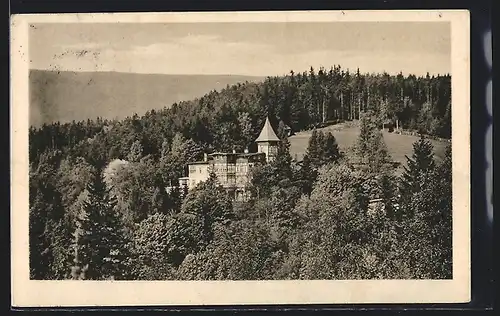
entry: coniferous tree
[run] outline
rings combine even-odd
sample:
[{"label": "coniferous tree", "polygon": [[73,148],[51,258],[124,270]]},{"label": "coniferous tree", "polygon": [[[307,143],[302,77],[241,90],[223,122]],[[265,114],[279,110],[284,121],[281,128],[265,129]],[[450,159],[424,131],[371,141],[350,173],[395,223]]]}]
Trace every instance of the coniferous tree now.
[{"label": "coniferous tree", "polygon": [[444,160],[437,166],[436,178],[435,180],[438,184],[439,189],[435,193],[438,197],[438,201],[435,214],[432,220],[434,224],[433,236],[437,239],[436,243],[440,250],[440,261],[443,262],[442,269],[439,274],[439,275],[450,278],[452,274],[451,268],[452,264],[452,204],[453,200],[452,193],[452,155],[451,144],[446,148]]},{"label": "coniferous tree", "polygon": [[82,271],[85,279],[98,280],[124,277],[123,265],[125,261],[126,251],[123,229],[122,224],[114,207],[116,203],[115,199],[110,196],[109,191],[106,186],[101,172],[96,171],[86,188],[87,192],[87,200],[84,202],[81,214],[77,220],[75,234],[74,233],[75,263],[74,272]]},{"label": "coniferous tree", "polygon": [[59,280],[63,279],[67,279],[71,276],[68,270],[68,266],[71,265],[72,256],[71,247],[73,226],[69,218],[64,218],[51,225],[49,234],[51,239],[51,253],[53,260],[51,266],[51,273],[54,278]]},{"label": "coniferous tree", "polygon": [[[442,164],[435,166],[428,154],[424,154],[420,166],[424,166],[419,172],[415,172],[418,182],[415,186],[417,188],[413,193],[403,197],[401,206],[404,216],[397,217],[400,226],[405,228],[400,233],[401,244],[403,251],[403,257],[408,263],[413,278],[428,279],[448,279],[452,277],[452,242],[451,175],[449,155],[445,159]],[[428,146],[419,146],[426,147],[423,151],[428,153]]]},{"label": "coniferous tree", "polygon": [[254,137],[253,132],[253,128],[250,114],[248,112],[244,112],[239,114],[238,115],[238,121],[240,132],[240,136],[242,140],[241,143],[241,147],[246,148],[250,145],[253,140],[252,138]]},{"label": "coniferous tree", "polygon": [[306,154],[303,159],[300,171],[300,178],[302,179],[303,183],[303,192],[307,194],[310,194],[312,190],[314,182],[316,181],[318,175],[318,171],[313,167],[308,155]]},{"label": "coniferous tree", "polygon": [[441,120],[440,128],[441,126],[440,132],[438,136],[449,139],[450,137],[451,139],[451,131],[452,133],[451,124],[452,121],[451,116],[451,100],[449,100],[448,105],[447,103],[446,110],[444,116]]},{"label": "coniferous tree", "polygon": [[369,148],[368,156],[369,172],[376,173],[387,168],[387,164],[389,164],[391,160],[389,153],[382,135],[381,131],[374,128],[372,136],[370,140],[368,148]]},{"label": "coniferous tree", "polygon": [[29,217],[30,276],[33,279],[62,279],[66,278],[67,268],[64,272],[64,265],[68,263],[67,250],[67,244],[70,240],[66,233],[67,226],[61,224],[65,219],[65,211],[62,199],[62,195],[56,187],[57,169],[60,165],[60,152],[51,150],[44,153],[40,158],[40,162],[37,169],[30,172],[30,192],[29,200],[30,204]]},{"label": "coniferous tree", "polygon": [[307,159],[306,163],[309,164],[311,168],[317,169],[321,167],[322,165],[338,161],[340,158],[340,151],[337,142],[331,131],[324,135],[323,131],[318,131],[314,130],[309,140],[308,147],[304,159]]},{"label": "coniferous tree", "polygon": [[360,122],[360,133],[357,140],[355,149],[357,155],[360,159],[362,164],[364,162],[367,151],[370,138],[373,131],[373,127],[371,123],[370,119],[368,115],[364,114],[365,115],[361,115]]},{"label": "coniferous tree", "polygon": [[319,130],[317,134],[316,145],[316,155],[311,157],[316,166],[318,167],[322,165],[322,161],[325,155],[325,135],[322,130]]},{"label": "coniferous tree", "polygon": [[404,172],[401,178],[400,185],[400,193],[403,204],[407,204],[413,194],[420,191],[423,185],[429,178],[435,167],[433,148],[432,144],[422,136],[422,137],[413,144],[413,153],[411,158],[407,156],[407,166],[404,167]]},{"label": "coniferous tree", "polygon": [[395,184],[396,180],[394,175],[387,172],[383,172],[378,179],[379,194],[379,198],[381,198],[383,202],[385,213],[389,219],[394,219],[395,207],[396,186]]},{"label": "coniferous tree", "polygon": [[385,168],[390,161],[390,157],[382,134],[377,126],[376,119],[371,111],[362,115],[360,125],[360,132],[355,147],[355,153],[364,169],[369,173],[376,174],[383,168]]},{"label": "coniferous tree", "polygon": [[308,142],[308,145],[304,159],[306,162],[307,166],[316,170],[320,165],[320,158],[321,156],[323,135],[322,131],[319,131],[315,129],[312,132]]},{"label": "coniferous tree", "polygon": [[143,152],[143,148],[140,141],[138,140],[136,140],[131,146],[129,153],[127,156],[127,160],[131,162],[137,162],[142,158]]},{"label": "coniferous tree", "polygon": [[269,163],[265,164],[259,164],[252,168],[251,175],[251,180],[250,190],[257,198],[261,196],[268,196],[273,189],[278,186],[287,186],[293,181],[294,171],[292,168],[292,158],[290,152],[290,143],[286,137],[278,145],[277,154],[275,159]]},{"label": "coniferous tree", "polygon": [[280,177],[280,181],[288,179],[291,180],[292,176],[292,170],[291,166],[292,158],[290,154],[290,144],[289,139],[285,138],[279,143],[276,158],[271,164],[276,170],[276,172]]},{"label": "coniferous tree", "polygon": [[310,193],[313,185],[317,178],[319,168],[326,164],[336,162],[340,159],[341,155],[338,145],[335,138],[330,131],[326,135],[321,131],[314,130],[309,140],[307,149],[302,161],[300,172],[300,177],[303,183],[304,193]]},{"label": "coniferous tree", "polygon": [[324,149],[325,155],[324,157],[325,163],[337,162],[340,158],[340,152],[339,147],[336,140],[334,136],[331,132],[326,133],[325,145],[324,143],[325,151]]}]

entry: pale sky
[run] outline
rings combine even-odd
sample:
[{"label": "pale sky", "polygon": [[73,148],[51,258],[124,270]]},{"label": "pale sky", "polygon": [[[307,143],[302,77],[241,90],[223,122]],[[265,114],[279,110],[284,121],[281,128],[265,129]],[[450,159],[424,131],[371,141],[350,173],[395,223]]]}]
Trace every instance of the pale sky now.
[{"label": "pale sky", "polygon": [[100,23],[48,24],[36,24],[30,27],[30,51],[31,69],[42,69],[78,71],[109,71],[143,73],[182,74],[230,74],[263,76],[287,74],[291,69],[297,72],[307,71],[312,65],[316,70],[321,66],[328,69],[335,64],[354,71],[359,67],[361,72],[382,72],[424,75],[428,72],[432,74],[451,74],[451,32],[449,22],[328,22],[258,23],[252,22],[234,23],[176,23],[154,24],[124,23],[104,24]]}]

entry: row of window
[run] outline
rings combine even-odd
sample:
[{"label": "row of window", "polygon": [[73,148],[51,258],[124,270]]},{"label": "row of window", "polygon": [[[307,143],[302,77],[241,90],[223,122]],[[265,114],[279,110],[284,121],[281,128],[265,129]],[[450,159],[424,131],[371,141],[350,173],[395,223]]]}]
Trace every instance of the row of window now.
[{"label": "row of window", "polygon": [[250,164],[246,164],[244,165],[224,165],[222,166],[216,165],[215,164],[213,168],[214,172],[219,173],[236,173],[234,172],[241,173],[247,173],[251,166]]},{"label": "row of window", "polygon": [[[241,187],[248,183],[248,177],[246,177],[225,176],[227,177],[218,177],[218,180],[221,185],[226,186],[237,186]],[[189,187],[193,187],[197,185],[199,183],[203,181],[203,180],[190,179],[187,183],[180,183],[181,187],[183,185],[189,184]]]},{"label": "row of window", "polygon": [[[248,163],[246,164],[229,164],[231,165],[223,164],[225,165],[217,164],[213,165],[211,169],[218,173],[223,172],[227,172],[231,173],[238,172],[248,172],[248,171],[253,165],[253,163]],[[189,167],[189,172],[190,174],[195,173],[200,173],[200,174],[207,171],[204,167],[190,166]]]},{"label": "row of window", "polygon": [[193,168],[190,167],[189,169],[189,173],[192,174],[192,173],[196,173],[197,169],[199,174],[200,173],[201,174],[203,170],[201,169],[203,168],[197,168],[199,169]]}]

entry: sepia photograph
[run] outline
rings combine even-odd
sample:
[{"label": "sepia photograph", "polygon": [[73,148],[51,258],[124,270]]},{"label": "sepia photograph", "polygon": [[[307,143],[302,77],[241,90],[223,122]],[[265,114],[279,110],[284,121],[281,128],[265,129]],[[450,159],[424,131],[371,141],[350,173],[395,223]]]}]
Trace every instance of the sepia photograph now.
[{"label": "sepia photograph", "polygon": [[[367,12],[296,12],[129,14],[78,14],[17,16],[12,20],[13,62],[12,129],[13,201],[13,266],[14,293],[25,303],[33,299],[21,284],[38,289],[55,285],[54,292],[34,296],[62,306],[55,293],[62,293],[73,304],[106,305],[103,296],[114,304],[137,304],[137,297],[147,297],[142,303],[156,304],[433,302],[467,302],[470,298],[469,166],[468,15],[463,11]],[[81,286],[84,299],[70,298],[70,289]],[[135,298],[125,301],[125,289]]]}]

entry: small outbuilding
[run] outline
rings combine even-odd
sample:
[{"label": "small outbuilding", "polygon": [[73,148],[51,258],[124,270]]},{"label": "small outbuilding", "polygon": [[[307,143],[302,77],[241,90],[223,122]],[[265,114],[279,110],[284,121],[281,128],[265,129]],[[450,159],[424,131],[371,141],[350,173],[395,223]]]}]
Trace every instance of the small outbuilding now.
[{"label": "small outbuilding", "polygon": [[292,128],[289,126],[285,124],[284,126],[284,130],[287,136],[288,137],[293,135],[294,134]]}]

